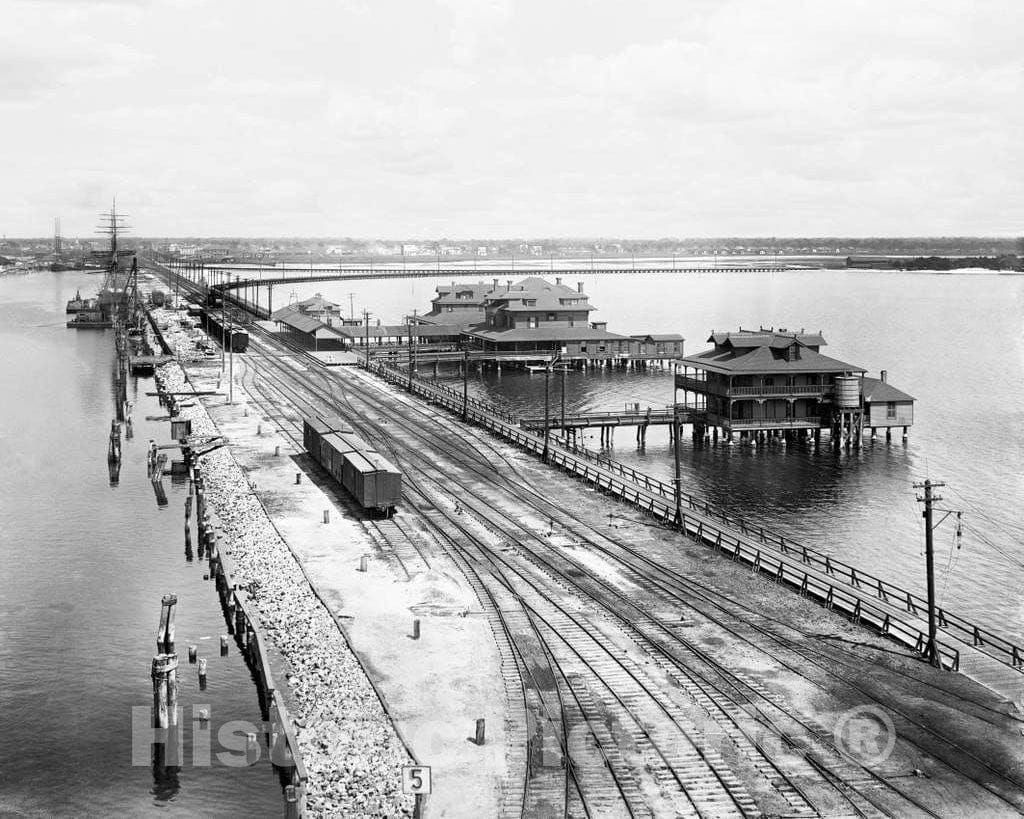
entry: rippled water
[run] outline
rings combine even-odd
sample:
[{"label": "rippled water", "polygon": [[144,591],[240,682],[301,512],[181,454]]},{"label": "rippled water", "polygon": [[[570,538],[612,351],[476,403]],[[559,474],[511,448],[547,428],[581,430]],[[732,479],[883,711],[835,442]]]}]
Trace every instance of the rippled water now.
[{"label": "rippled water", "polygon": [[[685,489],[900,584],[923,591],[923,527],[912,483],[928,477],[945,482],[943,507],[965,511],[962,549],[954,549],[953,524],[946,522],[936,530],[938,589],[942,605],[1014,634],[1024,634],[1024,611],[1018,591],[1024,581],[1024,529],[1017,509],[1024,497],[1024,276],[872,272],[838,270],[765,274],[605,275],[584,277],[586,291],[612,332],[679,332],[685,336],[687,353],[701,351],[711,331],[763,325],[821,330],[829,344],[822,352],[865,368],[873,375],[886,368],[891,383],[916,397],[916,422],[905,446],[897,435],[890,445],[881,439],[859,451],[836,455],[828,446],[815,453],[799,447],[694,447],[688,438],[682,449]],[[318,291],[347,308],[351,291],[357,315],[365,307],[388,324],[414,309],[426,310],[438,280],[403,280],[278,287],[274,303],[286,304],[288,288],[302,299]],[[606,372],[568,375],[567,404],[572,409],[614,409],[633,401],[657,406],[672,402],[672,375],[648,370],[644,373]],[[488,373],[474,380],[473,390],[522,412],[543,412],[543,376],[505,369],[500,377]],[[669,478],[673,467],[665,428],[650,430],[646,450],[638,453],[632,430],[619,430],[615,440],[615,457]],[[552,407],[558,406],[558,381],[552,382]]]},{"label": "rippled water", "polygon": [[[165,413],[145,392],[155,388],[151,379],[130,383],[136,438],[126,442],[118,486],[110,486],[106,460],[107,439],[113,414],[113,333],[65,329],[64,305],[80,286],[83,293],[95,291],[98,277],[74,273],[38,273],[0,279],[0,448],[4,463],[0,480],[0,815],[76,816],[213,815],[280,816],[283,804],[279,782],[265,758],[249,768],[191,766],[191,706],[209,706],[214,736],[227,720],[260,721],[256,688],[233,644],[228,658],[219,657],[219,636],[226,629],[212,584],[202,580],[206,562],[185,560],[182,506],[187,489],[163,479],[169,505],[159,508],[145,470],[148,439],[168,440],[169,424],[144,420]],[[161,595],[178,594],[179,703],[185,707],[186,764],[174,777],[130,762],[131,707],[152,704],[150,673]],[[209,658],[209,687],[200,692],[195,670],[184,655],[190,642]]]}]

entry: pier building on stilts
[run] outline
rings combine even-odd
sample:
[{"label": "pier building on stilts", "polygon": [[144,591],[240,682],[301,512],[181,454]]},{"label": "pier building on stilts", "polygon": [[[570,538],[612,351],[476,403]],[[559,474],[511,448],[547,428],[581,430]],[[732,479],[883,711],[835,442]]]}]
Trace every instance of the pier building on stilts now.
[{"label": "pier building on stilts", "polygon": [[462,344],[472,350],[476,359],[489,359],[499,368],[501,364],[542,365],[554,357],[582,368],[595,367],[644,368],[651,361],[669,362],[683,353],[683,337],[676,334],[626,336],[610,332],[605,321],[591,321],[591,313],[596,310],[579,281],[575,288],[562,283],[561,276],[552,282],[531,275],[519,281],[493,279],[490,283],[439,285],[430,312],[418,318],[421,322],[462,327]]},{"label": "pier building on stilts", "polygon": [[827,344],[821,333],[775,329],[742,330],[712,333],[708,340],[713,348],[678,360],[675,383],[677,409],[693,419],[695,437],[711,437],[717,442],[720,431],[728,443],[757,444],[775,440],[785,444],[804,439],[819,443],[822,430],[829,432],[833,445],[860,446],[867,427],[874,438],[881,427],[890,439],[893,428],[901,428],[904,440],[913,422],[913,398],[888,384],[885,370],[879,379],[866,377],[866,369],[822,354],[819,349]]}]

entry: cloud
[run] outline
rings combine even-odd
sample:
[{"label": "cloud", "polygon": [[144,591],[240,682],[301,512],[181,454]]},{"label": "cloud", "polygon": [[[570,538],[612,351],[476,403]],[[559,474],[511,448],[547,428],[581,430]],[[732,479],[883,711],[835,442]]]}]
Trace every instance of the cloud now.
[{"label": "cloud", "polygon": [[[17,127],[5,133],[10,147],[1,169],[8,195],[0,210],[6,233],[30,232],[60,212],[69,231],[92,229],[92,216],[116,190],[134,212],[141,231],[285,234],[337,232],[372,235],[501,233],[524,234],[936,233],[1001,230],[1024,221],[1021,130],[1024,66],[1017,39],[1024,16],[1022,4],[855,0],[841,5],[751,0],[652,0],[625,13],[622,4],[592,1],[435,0],[431,2],[295,0],[286,6],[225,0],[93,4],[69,2],[18,3],[19,30],[0,33],[0,106],[16,106]],[[65,211],[94,192],[102,195],[87,213]]]}]

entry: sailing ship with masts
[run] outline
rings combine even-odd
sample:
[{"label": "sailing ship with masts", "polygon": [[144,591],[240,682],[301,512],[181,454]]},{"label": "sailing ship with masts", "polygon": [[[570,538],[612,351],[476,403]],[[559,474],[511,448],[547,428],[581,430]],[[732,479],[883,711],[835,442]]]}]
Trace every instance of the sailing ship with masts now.
[{"label": "sailing ship with masts", "polygon": [[[109,237],[109,250],[93,251],[92,255],[104,264],[104,279],[95,300],[87,299],[83,307],[80,293],[75,295],[79,302],[75,317],[66,326],[78,329],[105,329],[114,327],[118,322],[129,324],[134,320],[135,307],[138,303],[138,266],[134,249],[119,247],[119,236],[127,230],[126,217],[117,213],[115,200],[110,211],[101,215],[101,223],[98,227],[98,232]],[[73,302],[69,302],[69,311]]]}]

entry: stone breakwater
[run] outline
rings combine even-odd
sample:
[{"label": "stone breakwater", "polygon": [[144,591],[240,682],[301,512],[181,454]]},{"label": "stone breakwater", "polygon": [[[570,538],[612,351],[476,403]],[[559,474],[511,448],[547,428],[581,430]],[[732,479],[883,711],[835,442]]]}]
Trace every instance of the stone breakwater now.
[{"label": "stone breakwater", "polygon": [[[330,613],[316,596],[288,546],[272,524],[227,447],[205,455],[200,461],[208,501],[224,526],[222,549],[231,551],[241,585],[249,588],[264,631],[290,666],[286,678],[298,711],[295,721],[297,741],[308,772],[307,810],[313,816],[412,816],[413,800],[401,793],[401,767],[412,762],[365,673]],[[164,391],[188,390],[183,370],[175,362],[158,369],[157,380]],[[199,403],[181,410],[192,422],[193,435],[215,435],[218,429]]]}]

